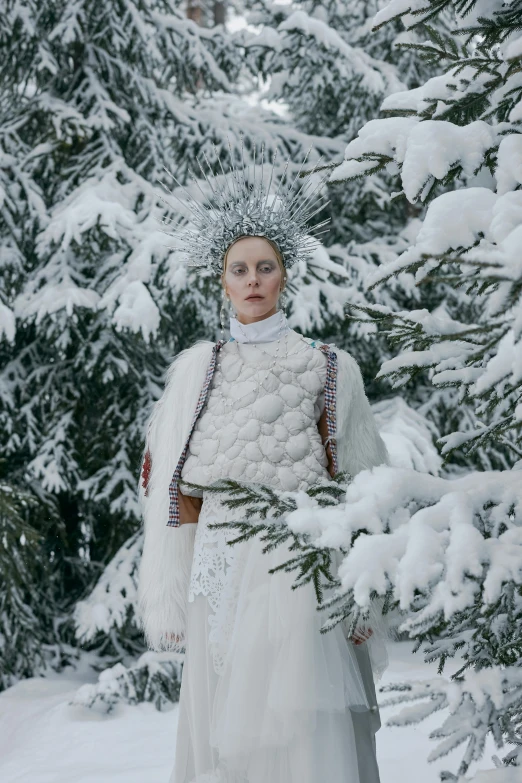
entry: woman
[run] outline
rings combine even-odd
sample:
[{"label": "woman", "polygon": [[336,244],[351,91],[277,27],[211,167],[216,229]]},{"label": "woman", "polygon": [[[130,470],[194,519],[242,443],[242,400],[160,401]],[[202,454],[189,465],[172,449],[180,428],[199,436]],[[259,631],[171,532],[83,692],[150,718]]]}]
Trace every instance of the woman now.
[{"label": "woman", "polygon": [[[149,422],[141,495],[145,522],[145,540],[139,579],[139,613],[150,648],[185,651],[175,761],[170,783],[319,783],[379,783],[374,737],[379,721],[365,632],[346,640],[342,624],[323,635],[318,631],[325,617],[316,610],[316,596],[311,583],[292,591],[293,576],[282,571],[269,575],[268,570],[292,557],[286,545],[264,555],[258,538],[228,546],[226,541],[238,535],[233,529],[212,530],[208,524],[242,518],[242,511],[226,509],[219,494],[191,489],[190,484],[208,486],[221,478],[233,478],[294,491],[327,481],[340,469],[352,473],[388,461],[385,446],[376,429],[357,364],[348,353],[310,340],[289,328],[279,304],[293,252],[299,253],[299,236],[286,248],[279,232],[277,243],[259,214],[248,234],[239,219],[221,257],[221,280],[224,294],[236,311],[230,319],[230,340],[216,343],[200,342],[180,354],[169,369],[165,391]],[[211,233],[214,266],[219,245]]]}]

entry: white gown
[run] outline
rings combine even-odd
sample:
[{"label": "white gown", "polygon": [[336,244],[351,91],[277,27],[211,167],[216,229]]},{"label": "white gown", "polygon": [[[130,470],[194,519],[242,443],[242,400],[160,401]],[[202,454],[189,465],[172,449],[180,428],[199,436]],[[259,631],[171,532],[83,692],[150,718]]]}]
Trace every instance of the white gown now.
[{"label": "white gown", "polygon": [[[265,554],[259,536],[229,547],[225,541],[238,537],[236,529],[211,530],[209,524],[244,517],[244,511],[227,509],[215,493],[204,492],[194,543],[194,551],[188,596],[185,661],[182,674],[175,760],[170,783],[378,783],[371,714],[358,660],[362,651],[346,639],[342,623],[324,635],[319,630],[327,615],[317,611],[317,597],[311,583],[292,591],[296,573],[269,573],[270,569],[294,556],[285,545]],[[302,488],[326,472],[326,459],[316,423],[324,402],[315,390],[324,389],[326,359],[294,332],[289,332],[285,352],[264,382],[263,395],[276,393],[279,384],[294,384],[300,395],[283,393],[284,401],[277,423],[286,422],[295,415],[289,407],[303,405],[297,419],[308,420],[309,450],[305,465],[294,456],[288,470],[281,471],[281,480],[298,474]],[[219,391],[213,387],[207,401],[208,415],[200,417],[192,438],[198,440],[197,457],[188,456],[182,477],[208,486],[220,473],[253,481],[259,479],[249,472],[263,463],[252,464],[245,447],[245,460],[236,454],[231,464],[223,468],[210,449],[205,459],[201,445],[212,422],[219,422],[220,431],[233,436],[236,412],[245,408],[244,419],[250,421],[257,409],[241,387],[255,373],[266,376],[266,359],[243,343],[239,365],[233,363],[238,351],[233,344],[222,351],[228,356],[229,393],[239,397],[229,420],[223,417]],[[264,351],[276,355],[280,313],[257,323],[242,326],[251,342],[262,341]],[[231,320],[231,334],[241,343],[241,336]],[[266,481],[278,486],[279,476]]]},{"label": "white gown", "polygon": [[314,588],[311,583],[292,591],[295,574],[268,574],[269,568],[292,557],[286,545],[264,555],[259,537],[229,547],[225,541],[238,536],[234,529],[210,530],[209,523],[233,519],[238,512],[227,509],[214,493],[205,492],[196,532],[187,617],[186,652],[181,685],[175,761],[169,783],[360,783],[352,715],[369,709],[353,645],[345,637],[341,624],[325,634],[318,632],[326,616],[318,610]]}]

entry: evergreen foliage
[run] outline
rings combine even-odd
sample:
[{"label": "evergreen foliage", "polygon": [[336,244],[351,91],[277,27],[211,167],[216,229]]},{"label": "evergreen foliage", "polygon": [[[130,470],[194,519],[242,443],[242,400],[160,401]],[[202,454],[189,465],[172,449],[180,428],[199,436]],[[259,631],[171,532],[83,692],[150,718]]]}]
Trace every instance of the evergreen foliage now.
[{"label": "evergreen foliage", "polygon": [[137,576],[143,541],[142,531],[138,530],[123,544],[106,566],[95,586],[86,597],[76,603],[72,615],[78,643],[84,646],[96,649],[97,654],[108,663],[112,661],[130,665],[143,650],[143,641],[141,633],[136,626],[134,608],[136,603],[137,587]]},{"label": "evergreen foliage", "polygon": [[[293,590],[312,581],[320,610],[326,615],[320,632],[326,633],[342,621],[349,636],[361,625],[386,622],[416,641],[415,651],[422,647],[426,660],[437,662],[440,675],[448,660],[460,656],[462,664],[450,682],[436,679],[429,683],[403,683],[388,689],[401,693],[383,704],[422,701],[392,719],[392,725],[404,725],[424,719],[437,710],[449,706],[450,714],[430,736],[445,740],[429,757],[433,760],[466,742],[457,774],[465,775],[471,763],[482,756],[485,738],[491,734],[498,748],[508,746],[504,764],[519,765],[520,665],[522,658],[522,485],[519,471],[472,472],[458,479],[444,479],[410,470],[383,466],[359,473],[351,482],[332,485],[332,495],[327,495],[325,486],[300,493],[275,493],[270,489],[226,481],[205,490],[229,493],[226,506],[245,506],[245,519],[213,525],[240,531],[230,545],[257,535],[265,542],[264,553],[290,539],[296,555],[273,570],[296,571]],[[451,772],[443,772],[443,779],[454,779]]]},{"label": "evergreen foliage", "polygon": [[182,666],[181,661],[172,659],[173,655],[145,652],[134,665],[126,668],[121,662],[102,671],[96,684],[86,684],[80,687],[69,704],[94,709],[103,713],[111,713],[119,703],[134,705],[144,702],[152,702],[157,710],[171,709],[173,704],[179,700]]},{"label": "evergreen foliage", "polygon": [[[330,573],[332,553],[310,545],[308,536],[293,532],[281,519],[298,507],[294,493],[282,493],[267,485],[249,484],[229,479],[216,482],[209,487],[182,481],[182,485],[210,492],[225,493],[227,497],[223,503],[230,508],[245,508],[245,520],[210,524],[208,528],[215,529],[229,528],[238,529],[239,535],[230,541],[230,545],[248,540],[256,536],[268,543],[262,550],[264,554],[286,542],[290,542],[289,547],[291,551],[296,551],[296,556],[281,567],[270,569],[268,573],[274,573],[279,570],[292,571],[298,569],[300,573],[291,589],[296,589],[304,584],[313,583],[318,602],[323,603],[323,579],[328,583],[335,583],[335,577]],[[325,483],[314,486],[307,490],[306,495],[314,499],[321,508],[329,507],[338,504],[344,493],[342,484],[347,478],[346,474],[339,473],[334,478],[334,483]],[[254,522],[249,521],[254,516]]]},{"label": "evergreen foliage", "polygon": [[[346,348],[360,361],[370,396],[380,396],[385,378],[416,410],[391,398],[374,407],[390,437],[411,441],[402,467],[379,468],[295,495],[229,482],[230,502],[245,507],[245,521],[234,523],[240,541],[259,534],[268,550],[290,540],[295,557],[280,568],[296,572],[295,588],[311,581],[326,619],[323,632],[344,619],[356,626],[376,606],[403,614],[403,628],[442,670],[447,659],[461,654],[464,664],[451,684],[439,678],[425,688],[402,684],[395,702],[415,702],[395,722],[416,721],[447,705],[451,714],[432,735],[442,740],[433,757],[467,743],[457,775],[466,776],[489,736],[512,747],[499,765],[519,766],[521,625],[520,458],[522,175],[521,0],[505,4],[474,0],[397,0],[351,4],[308,0],[288,6],[261,0],[251,6],[249,20],[259,28],[230,36],[223,27],[202,27],[184,16],[179,3],[157,0],[93,9],[87,4],[14,3],[8,0],[0,13],[0,41],[8,63],[0,81],[0,142],[5,164],[0,171],[0,426],[4,459],[0,464],[0,518],[3,543],[0,592],[0,687],[74,659],[80,646],[95,649],[111,667],[74,702],[110,711],[118,701],[153,701],[159,709],[179,696],[179,660],[146,655],[134,663],[143,648],[134,621],[135,574],[142,547],[136,489],[145,422],[173,355],[197,339],[218,337],[219,282],[204,274],[188,272],[156,232],[156,183],[169,169],[195,193],[205,183],[189,184],[188,170],[203,153],[216,166],[216,150],[239,161],[239,129],[266,146],[267,154],[301,160],[312,142],[331,170],[331,231],[312,264],[295,269],[290,278],[290,324]],[[440,478],[440,460],[431,450],[431,435],[439,436],[447,466],[460,478]],[[264,79],[270,79],[268,92],[259,94],[279,108],[247,104]],[[174,230],[190,216],[177,206],[164,212]]]},{"label": "evergreen foliage", "polygon": [[415,707],[405,707],[387,722],[391,726],[406,726],[415,724],[442,709],[449,709],[449,713],[438,728],[431,733],[432,738],[439,740],[437,747],[429,754],[428,760],[433,761],[445,756],[458,745],[467,743],[457,774],[445,770],[441,775],[441,781],[460,782],[472,763],[482,758],[488,736],[493,736],[498,748],[502,748],[505,742],[513,746],[504,759],[504,764],[496,755],[492,757],[496,770],[494,774],[483,773],[476,778],[491,780],[508,781],[517,779],[505,774],[512,767],[519,766],[517,760],[520,741],[520,704],[522,697],[520,669],[488,669],[486,681],[482,673],[470,673],[463,679],[452,682],[439,678],[427,682],[399,683],[382,687],[381,692],[392,694],[380,702],[383,707],[416,702]]},{"label": "evergreen foliage", "polygon": [[[23,673],[33,672],[49,644],[52,664],[59,667],[61,658],[52,652],[59,636],[65,645],[75,640],[71,623],[55,623],[54,616],[69,615],[77,600],[90,589],[115,551],[134,533],[139,517],[136,489],[144,428],[151,403],[158,398],[164,370],[178,349],[205,333],[208,309],[198,306],[201,290],[183,298],[181,285],[167,284],[178,268],[157,233],[155,182],[165,166],[183,176],[177,161],[192,161],[213,128],[213,115],[197,108],[197,90],[231,90],[240,65],[237,49],[221,29],[210,34],[185,18],[177,3],[153,1],[92,7],[91,3],[15,3],[8,0],[0,14],[0,41],[5,63],[0,84],[0,143],[4,164],[0,171],[0,249],[0,424],[2,452],[1,478],[40,499],[28,512],[28,524],[39,538],[35,558],[26,559],[34,583],[40,577],[35,565],[47,561],[54,574],[44,601],[37,589],[26,595],[35,645],[19,648]],[[13,611],[8,620],[12,638],[21,640],[26,616]],[[136,650],[122,634],[117,649]],[[17,536],[13,535],[11,545],[25,551]],[[19,574],[13,572],[13,589],[20,588]],[[8,667],[14,677],[19,663]]]},{"label": "evergreen foliage", "polygon": [[[390,117],[368,123],[346,150],[343,176],[359,177],[392,164],[400,171],[402,195],[412,203],[429,203],[426,217],[413,245],[396,260],[366,280],[369,290],[403,272],[414,275],[418,287],[442,283],[455,289],[458,295],[430,313],[421,309],[408,312],[388,306],[355,306],[381,325],[400,356],[383,363],[379,376],[388,378],[395,387],[428,372],[436,389],[455,387],[459,393],[452,398],[467,414],[459,429],[442,437],[445,458],[477,453],[482,466],[508,468],[522,456],[518,442],[521,429],[519,411],[521,380],[518,350],[521,287],[517,248],[520,244],[521,89],[518,84],[521,56],[516,35],[521,27],[512,11],[518,4],[494,10],[487,16],[480,3],[455,4],[457,13],[467,11],[453,39],[433,34],[429,43],[415,48],[427,59],[435,57],[447,63],[447,76],[430,80],[423,87],[386,98],[381,109]],[[449,3],[437,3],[413,13],[412,24],[431,17],[436,10],[448,7]]]},{"label": "evergreen foliage", "polygon": [[[52,659],[56,668],[75,657],[75,652],[65,644],[60,632],[63,621],[56,595],[56,584],[51,562],[47,558],[44,542],[44,535],[33,527],[29,521],[32,512],[42,509],[39,498],[31,493],[0,480],[0,647],[2,654],[0,658],[0,688],[4,689],[18,679],[32,676],[47,665],[48,656]],[[54,617],[41,616],[39,607],[44,604],[49,605],[49,612],[54,612]]]}]

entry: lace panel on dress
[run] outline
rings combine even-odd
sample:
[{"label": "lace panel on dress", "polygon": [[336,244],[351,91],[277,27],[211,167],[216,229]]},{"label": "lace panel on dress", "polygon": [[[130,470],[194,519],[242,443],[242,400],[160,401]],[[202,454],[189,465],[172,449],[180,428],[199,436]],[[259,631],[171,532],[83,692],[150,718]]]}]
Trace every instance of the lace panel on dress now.
[{"label": "lace panel on dress", "polygon": [[223,672],[225,657],[233,627],[235,611],[238,602],[241,567],[244,561],[245,547],[246,541],[229,546],[227,541],[237,537],[239,531],[232,529],[209,529],[209,523],[229,521],[235,518],[240,519],[245,515],[242,509],[229,509],[221,503],[222,493],[205,492],[194,542],[194,551],[188,597],[189,603],[194,600],[195,595],[201,594],[206,596],[212,611],[209,615],[209,645],[212,653],[215,672],[219,674]]}]

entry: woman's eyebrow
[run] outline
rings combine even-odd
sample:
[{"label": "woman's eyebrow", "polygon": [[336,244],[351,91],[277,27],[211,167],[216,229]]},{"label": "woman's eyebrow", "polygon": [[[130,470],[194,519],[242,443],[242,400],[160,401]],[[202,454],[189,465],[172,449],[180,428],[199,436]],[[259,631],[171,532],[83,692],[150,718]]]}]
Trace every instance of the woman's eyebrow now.
[{"label": "woman's eyebrow", "polygon": [[[277,262],[273,259],[264,259],[257,261],[256,264],[265,263],[275,263]],[[231,261],[231,266],[238,264],[246,263],[246,261],[242,260],[236,260],[232,262]]]}]

